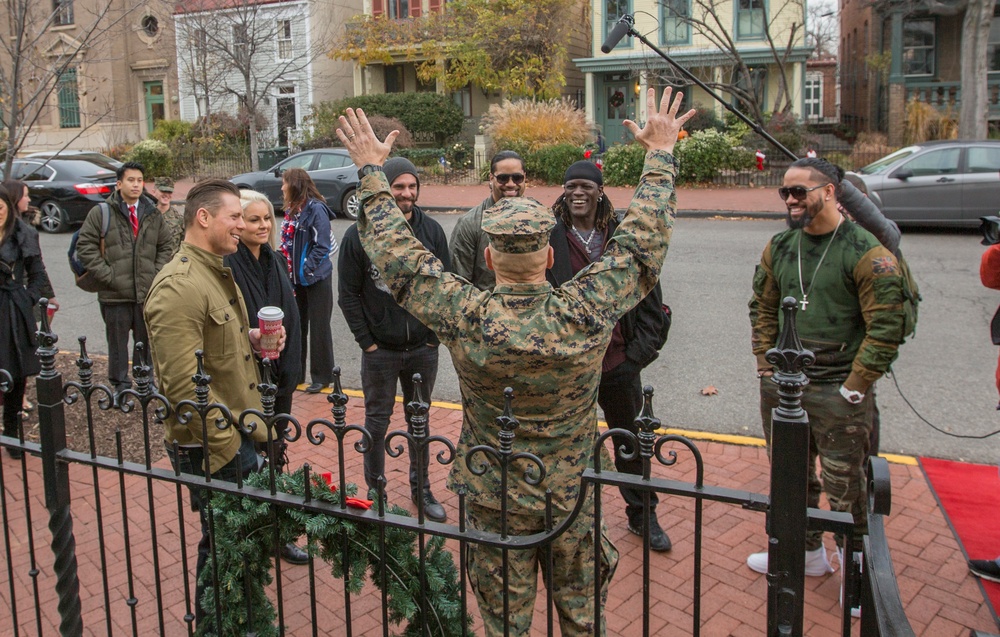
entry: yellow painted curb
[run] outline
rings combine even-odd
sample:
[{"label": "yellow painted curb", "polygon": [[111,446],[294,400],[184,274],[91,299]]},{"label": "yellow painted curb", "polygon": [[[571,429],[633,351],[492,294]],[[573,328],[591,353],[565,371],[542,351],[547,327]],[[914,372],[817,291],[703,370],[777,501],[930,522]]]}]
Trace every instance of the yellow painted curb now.
[{"label": "yellow painted curb", "polygon": [[[695,440],[747,446],[762,447],[766,446],[765,439],[757,437],[716,433],[674,428],[661,428],[655,432],[659,434],[669,434],[680,435]],[[911,466],[915,466],[919,463],[915,457],[896,454],[878,454],[891,463]],[[430,406],[454,410],[462,410],[462,405],[453,402],[433,401]],[[343,392],[350,397],[364,398],[363,392],[349,389]],[[598,426],[606,429],[609,425],[604,421],[599,421]],[[323,389],[320,393],[329,394],[332,390],[328,387]],[[298,386],[298,390],[303,391],[308,385],[304,383]],[[396,402],[402,403],[402,396],[396,396]]]}]

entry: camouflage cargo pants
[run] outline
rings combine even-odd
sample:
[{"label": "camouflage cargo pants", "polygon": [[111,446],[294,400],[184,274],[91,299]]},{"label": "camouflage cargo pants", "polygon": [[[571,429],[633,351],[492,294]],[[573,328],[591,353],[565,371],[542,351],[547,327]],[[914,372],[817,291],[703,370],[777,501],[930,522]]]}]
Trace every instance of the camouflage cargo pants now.
[{"label": "camouflage cargo pants", "polygon": [[[569,528],[552,542],[553,561],[551,594],[557,611],[562,635],[566,637],[593,635],[595,569],[594,550],[593,498],[591,494],[579,516]],[[490,637],[504,635],[502,549],[474,544],[469,544],[467,568],[470,582],[476,595],[486,634]],[[509,626],[511,635],[528,635],[530,631],[535,602],[539,565],[544,575],[548,569],[545,546],[533,549],[508,552]],[[618,562],[618,551],[607,537],[606,528],[601,523],[601,605],[605,604],[609,584]],[[509,535],[528,535],[545,531],[544,515],[507,513]],[[470,503],[468,511],[469,524],[475,529],[494,532],[500,532],[500,511]],[[602,623],[600,634],[605,634],[605,627]]]},{"label": "camouflage cargo pants", "polygon": [[[849,404],[839,393],[838,383],[811,383],[803,389],[802,406],[808,415],[810,427],[808,506],[818,508],[821,490],[826,494],[832,510],[852,513],[856,522],[852,539],[856,550],[861,550],[862,537],[867,533],[867,509],[865,460],[868,452],[872,422],[871,393],[858,405]],[[770,454],[771,422],[772,409],[778,406],[777,385],[765,376],[761,381],[761,416]],[[814,550],[822,546],[822,531],[808,531],[805,549]],[[820,472],[818,477],[815,470],[817,456],[820,464]],[[772,462],[781,462],[780,458],[772,458]]]}]

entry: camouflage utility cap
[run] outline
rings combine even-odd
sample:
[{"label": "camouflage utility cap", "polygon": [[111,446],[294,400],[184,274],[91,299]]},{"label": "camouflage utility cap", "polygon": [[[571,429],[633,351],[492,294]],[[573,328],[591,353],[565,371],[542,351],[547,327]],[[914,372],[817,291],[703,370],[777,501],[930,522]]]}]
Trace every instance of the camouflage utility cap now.
[{"label": "camouflage utility cap", "polygon": [[172,178],[166,177],[160,177],[155,180],[155,184],[156,188],[162,192],[166,193],[170,193],[174,192],[174,182]]},{"label": "camouflage utility cap", "polygon": [[516,254],[530,253],[540,250],[548,245],[550,232],[555,225],[555,219],[552,211],[534,199],[527,197],[511,197],[502,199],[483,213],[482,228],[489,236],[493,249],[501,253]]}]

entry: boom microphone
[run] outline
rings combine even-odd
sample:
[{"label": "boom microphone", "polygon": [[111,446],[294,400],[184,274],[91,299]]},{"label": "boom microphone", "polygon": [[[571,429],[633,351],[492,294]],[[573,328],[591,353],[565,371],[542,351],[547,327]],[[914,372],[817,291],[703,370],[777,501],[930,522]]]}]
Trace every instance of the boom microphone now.
[{"label": "boom microphone", "polygon": [[603,53],[610,53],[632,28],[634,23],[633,15],[625,14],[621,18],[616,24],[600,48]]}]

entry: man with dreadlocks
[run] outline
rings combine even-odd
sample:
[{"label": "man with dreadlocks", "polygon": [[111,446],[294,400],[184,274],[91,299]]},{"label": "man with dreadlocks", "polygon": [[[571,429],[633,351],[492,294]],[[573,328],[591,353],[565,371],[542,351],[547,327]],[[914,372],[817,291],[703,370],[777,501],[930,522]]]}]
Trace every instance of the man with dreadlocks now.
[{"label": "man with dreadlocks", "polygon": [[[609,427],[625,429],[638,434],[635,420],[642,406],[641,370],[654,360],[665,341],[670,322],[669,310],[662,303],[661,287],[658,281],[654,288],[616,323],[602,363],[598,401]],[[619,223],[614,207],[603,191],[602,172],[590,161],[579,161],[569,166],[564,177],[564,191],[552,206],[557,222],[550,235],[554,263],[547,273],[547,280],[555,287],[561,286],[590,264],[600,260]],[[627,529],[642,537],[645,517],[642,491],[622,486],[620,491],[626,503]],[[651,550],[664,552],[671,550],[671,541],[660,525],[656,516],[657,494],[649,492],[648,532]],[[642,458],[633,451],[627,459],[620,449],[635,447],[617,435],[613,438],[616,471],[642,476]]]},{"label": "man with dreadlocks", "polygon": [[[872,384],[886,372],[896,357],[903,334],[903,293],[901,273],[896,257],[876,237],[853,222],[846,220],[837,206],[840,180],[837,168],[821,158],[803,158],[790,164],[778,193],[786,205],[789,229],[774,236],[765,248],[753,279],[753,296],[749,303],[753,352],[756,356],[764,434],[770,444],[772,410],[778,406],[777,385],[769,379],[773,371],[764,354],[775,345],[783,319],[780,311],[783,298],[793,296],[800,303],[795,322],[803,346],[815,354],[816,363],[804,369],[810,383],[803,388],[802,405],[809,418],[811,439],[808,506],[818,507],[821,488],[826,494],[832,510],[852,513],[855,519],[851,550],[860,551],[867,528],[864,461],[870,444]],[[820,576],[832,571],[822,544],[822,530],[809,530],[806,541],[805,575]],[[768,552],[752,554],[746,564],[756,572],[767,573]],[[817,455],[820,463],[820,477],[814,475]]]}]

